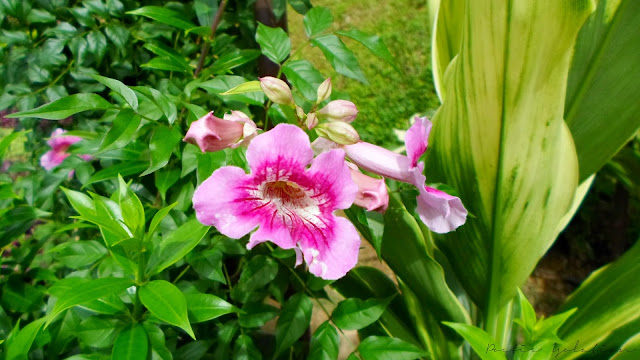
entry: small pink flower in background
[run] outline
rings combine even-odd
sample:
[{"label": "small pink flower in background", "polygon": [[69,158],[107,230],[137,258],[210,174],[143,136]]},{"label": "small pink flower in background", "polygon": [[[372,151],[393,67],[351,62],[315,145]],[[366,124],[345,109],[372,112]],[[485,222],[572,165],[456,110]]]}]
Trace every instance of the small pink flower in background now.
[{"label": "small pink flower in background", "polygon": [[246,115],[239,111],[232,111],[231,114],[225,114],[223,119],[215,117],[212,112],[197,120],[191,123],[190,127],[185,136],[184,141],[198,146],[202,152],[213,152],[229,148],[235,148],[249,142],[257,133],[257,128],[254,122]]},{"label": "small pink flower in background", "polygon": [[380,175],[384,177],[411,184],[417,187],[420,193],[417,199],[417,211],[422,221],[433,231],[437,233],[444,233],[452,231],[466,222],[467,212],[460,199],[433,188],[425,186],[426,178],[423,174],[425,164],[417,162],[427,149],[429,132],[432,126],[431,122],[426,118],[416,117],[414,123],[408,131],[405,137],[407,156],[400,155],[378,146],[363,141],[356,144],[343,146],[348,158],[360,168]]},{"label": "small pink flower in background", "polygon": [[265,241],[270,241],[284,249],[295,249],[298,256],[296,265],[302,262],[302,256],[308,265],[310,272],[325,279],[337,279],[345,275],[357,262],[360,239],[355,227],[348,220],[334,215],[335,210],[349,208],[354,201],[358,188],[352,179],[348,168],[344,161],[344,151],[340,149],[329,150],[314,158],[308,136],[298,127],[286,124],[280,124],[271,130],[254,138],[249,145],[246,155],[252,173],[246,174],[240,167],[226,166],[218,169],[195,190],[193,202],[197,218],[201,223],[214,226],[223,234],[232,238],[241,238],[257,227],[246,247],[251,248]]},{"label": "small pink flower in background", "polygon": [[[44,154],[41,158],[40,161],[41,166],[47,170],[51,170],[59,165],[70,155],[67,151],[70,146],[83,140],[81,137],[67,135],[63,135],[66,131],[59,128],[53,131],[50,138],[47,142],[52,149]],[[93,157],[89,155],[78,155],[85,160],[89,160]]]},{"label": "small pink flower in background", "polygon": [[354,204],[366,209],[368,211],[376,211],[384,213],[388,207],[389,199],[387,188],[384,178],[378,179],[365,175],[352,163],[346,163],[349,168],[352,179],[358,187],[358,191]]},{"label": "small pink flower in background", "polygon": [[335,100],[330,102],[317,112],[320,118],[325,118],[331,121],[340,121],[350,123],[357,117],[358,111],[354,103],[350,101],[344,100]]}]

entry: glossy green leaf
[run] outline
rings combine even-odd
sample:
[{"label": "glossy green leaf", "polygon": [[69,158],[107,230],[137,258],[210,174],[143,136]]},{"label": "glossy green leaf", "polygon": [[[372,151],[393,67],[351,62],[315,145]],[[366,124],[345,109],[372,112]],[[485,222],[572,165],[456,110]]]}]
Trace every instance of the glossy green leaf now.
[{"label": "glossy green leaf", "polygon": [[162,70],[178,72],[189,72],[190,68],[185,69],[184,67],[170,58],[161,57],[157,57],[152,59],[148,62],[139,66],[143,68],[148,68]]},{"label": "glossy green leaf", "polygon": [[176,145],[178,145],[182,139],[182,136],[178,130],[174,128],[170,128],[163,126],[158,126],[151,137],[149,147],[151,160],[149,167],[139,176],[144,176],[154,172],[164,167],[168,163],[171,156]]},{"label": "glossy green leaf", "polygon": [[233,354],[233,360],[258,360],[262,359],[262,355],[258,349],[254,344],[250,336],[246,335],[240,335],[235,342]]},{"label": "glossy green leaf", "polygon": [[32,9],[29,13],[27,20],[31,23],[49,23],[54,22],[56,21],[56,17],[49,12],[44,10],[38,9]]},{"label": "glossy green leaf", "polygon": [[79,241],[62,244],[65,245],[60,251],[57,258],[61,263],[70,268],[75,269],[81,268],[90,265],[103,258],[107,253],[106,248],[98,242],[93,240],[88,240],[84,241]]},{"label": "glossy green leaf", "polygon": [[252,291],[263,287],[273,280],[276,276],[278,271],[278,265],[276,261],[264,255],[258,255],[249,260],[245,266],[238,282],[231,292],[232,298],[236,299],[242,302],[246,302],[249,298]]},{"label": "glossy green leaf", "polygon": [[248,303],[243,306],[242,310],[243,312],[239,315],[238,322],[242,327],[249,328],[254,328],[263,326],[266,322],[274,318],[278,315],[279,310],[273,306],[262,303]]},{"label": "glossy green leaf", "polygon": [[119,175],[124,176],[128,176],[138,174],[149,167],[149,161],[133,161],[129,162],[127,161],[103,169],[97,172],[92,175],[84,186],[94,183],[115,178]]},{"label": "glossy green leaf", "polygon": [[196,146],[191,144],[187,144],[184,148],[182,153],[181,164],[181,169],[180,178],[184,178],[185,176],[189,174],[193,171],[198,168],[198,155],[202,153],[200,149]]},{"label": "glossy green leaf", "polygon": [[130,34],[129,30],[125,27],[118,25],[119,24],[109,23],[104,29],[105,34],[108,39],[115,45],[120,49],[124,49],[126,47]]},{"label": "glossy green leaf", "polygon": [[195,335],[194,335],[189,322],[187,310],[187,304],[184,296],[180,290],[174,285],[164,280],[154,280],[139,288],[139,293],[140,299],[145,307],[157,318],[172,325],[178,326],[184,330],[195,340]]},{"label": "glossy green leaf", "polygon": [[144,44],[144,48],[152,52],[160,57],[169,61],[177,67],[184,71],[190,71],[191,67],[188,62],[183,55],[178,52],[172,48],[162,44],[161,42],[148,42]]},{"label": "glossy green leaf", "polygon": [[151,359],[156,360],[172,360],[173,357],[166,345],[165,333],[156,325],[150,322],[145,322],[142,324],[147,334],[150,344]]},{"label": "glossy green leaf", "polygon": [[85,93],[81,93],[67,96],[53,102],[41,106],[35,109],[14,113],[4,116],[11,118],[35,117],[52,120],[61,120],[80,112],[91,110],[99,110],[111,108],[113,105],[96,94]]},{"label": "glossy green leaf", "polygon": [[189,294],[185,296],[190,320],[193,323],[208,321],[217,318],[221,316],[240,311],[236,307],[215,295],[195,293],[197,294]]},{"label": "glossy green leaf", "polygon": [[310,350],[307,359],[310,360],[337,360],[339,352],[340,342],[340,338],[336,329],[329,321],[326,321],[318,327],[311,338]]},{"label": "glossy green leaf", "polygon": [[313,304],[308,296],[300,292],[292,296],[282,307],[276,328],[276,342],[275,355],[279,354],[286,350],[296,342],[310,326]]},{"label": "glossy green leaf", "polygon": [[155,231],[157,227],[160,223],[173,207],[175,207],[177,203],[173,203],[159,210],[154,216],[151,221],[148,231],[148,237],[152,236]]},{"label": "glossy green leaf", "polygon": [[203,252],[192,252],[187,255],[187,261],[198,274],[204,278],[226,284],[226,280],[222,270],[223,260],[223,253],[217,249],[210,249]]},{"label": "glossy green leaf", "polygon": [[206,70],[208,73],[217,74],[226,74],[230,72],[230,70],[245,64],[252,61],[256,59],[260,56],[260,52],[258,50],[250,49],[245,49],[241,50],[238,50],[226,53],[218,58],[211,67]]},{"label": "glossy green leaf", "polygon": [[198,84],[198,87],[218,96],[224,101],[235,101],[244,102],[248,104],[262,106],[265,100],[265,95],[261,92],[256,92],[228,95],[220,95],[223,93],[236,87],[237,86],[247,82],[248,80],[240,76],[228,75],[221,75],[223,76],[218,76],[213,79]]},{"label": "glossy green leaf", "polygon": [[90,76],[97,81],[103,84],[115,92],[123,97],[126,102],[130,105],[133,110],[137,110],[138,104],[138,100],[134,92],[128,87],[124,84],[118,80],[105,77],[95,74],[91,74]]},{"label": "glossy green leaf", "polygon": [[85,345],[95,348],[103,348],[112,347],[118,334],[119,327],[121,327],[121,323],[115,319],[108,319],[96,316],[91,316],[81,322],[78,330],[76,333],[79,340]]},{"label": "glossy green leaf", "polygon": [[[640,284],[637,280],[640,275],[640,242],[637,242],[632,248],[616,261],[592,273],[561,307],[560,311],[578,308],[577,312],[564,323],[558,334],[569,346],[579,341],[580,347],[591,348],[597,343],[602,343],[609,335],[620,330],[624,331],[627,338],[637,333],[637,328],[629,329],[624,326],[640,319]],[[578,353],[563,353],[558,359],[571,359],[577,357]],[[619,332],[618,337],[623,336]]]},{"label": "glossy green leaf", "polygon": [[350,298],[340,302],[334,310],[331,317],[335,325],[344,330],[359,330],[377,321],[385,311],[392,298],[382,299],[369,299],[365,301],[355,298]]},{"label": "glossy green leaf", "polygon": [[369,336],[361,342],[357,348],[363,360],[412,360],[424,357],[426,353],[417,347],[411,344],[396,338],[392,338],[379,336]]},{"label": "glossy green leaf", "polygon": [[118,193],[118,203],[122,212],[123,219],[125,224],[138,239],[142,239],[145,228],[145,215],[143,205],[135,193],[131,189],[120,175],[118,177],[119,186]]},{"label": "glossy green leaf", "polygon": [[92,217],[96,215],[96,209],[93,200],[88,196],[83,193],[61,187],[66,196],[74,210],[83,216],[88,217]]},{"label": "glossy green leaf", "polygon": [[194,10],[197,16],[198,21],[201,26],[210,27],[218,8],[218,0],[195,0],[194,5]]},{"label": "glossy green leaf", "polygon": [[144,328],[141,324],[136,323],[120,332],[114,343],[111,359],[116,360],[146,360],[148,355],[149,341]]},{"label": "glossy green leaf", "polygon": [[100,64],[106,53],[107,49],[107,42],[106,38],[102,32],[98,30],[94,30],[87,33],[85,37],[87,45],[88,52],[92,54],[96,60],[97,63]]},{"label": "glossy green leaf", "polygon": [[598,2],[598,8],[587,21],[580,32],[576,44],[566,92],[565,119],[573,136],[579,160],[581,181],[587,178],[598,170],[633,137],[640,128],[640,105],[636,96],[640,91],[640,69],[634,65],[640,62],[640,44],[637,40],[640,36],[640,2],[633,0],[604,0]]},{"label": "glossy green leaf", "polygon": [[[70,279],[64,279],[56,283],[50,291],[56,293],[57,301],[52,310],[47,317],[46,326],[48,326],[57,315],[68,308],[92,301],[108,295],[118,294],[134,284],[130,279],[114,278],[104,278],[88,280],[68,278]],[[67,284],[74,284],[68,287]]]},{"label": "glossy green leaf", "polygon": [[170,125],[177,119],[177,112],[176,105],[169,99],[163,94],[157,90],[149,87],[141,86],[136,86],[131,88],[141,94],[154,103],[162,112],[166,117]]},{"label": "glossy green leaf", "polygon": [[450,63],[459,52],[463,34],[463,27],[465,20],[465,12],[466,0],[451,0],[447,1],[433,0],[428,0],[430,8],[430,14],[435,34],[432,38],[432,43],[431,54],[434,84],[437,94],[442,102],[446,94],[443,83],[444,79],[445,71]]},{"label": "glossy green leaf", "polygon": [[501,345],[487,333],[483,330],[472,325],[446,322],[444,323],[458,332],[471,346],[480,359],[485,360],[506,360],[505,353],[499,350],[495,351],[488,350],[493,348],[490,346],[494,344],[496,349],[502,349]]},{"label": "glossy green leaf", "polygon": [[9,134],[5,136],[3,136],[2,140],[0,142],[0,162],[3,161],[4,155],[9,147],[13,142],[21,137],[29,131],[22,131],[18,132],[14,131]]},{"label": "glossy green leaf", "polygon": [[292,60],[294,61],[289,61],[281,68],[293,86],[293,88],[298,90],[306,98],[312,101],[316,101],[317,97],[317,87],[325,80],[322,74],[307,60]]},{"label": "glossy green leaf", "polygon": [[256,32],[256,40],[260,45],[262,53],[274,62],[276,63],[280,63],[288,57],[291,51],[291,42],[288,36],[283,29],[279,27],[273,28],[266,26],[261,23],[258,23],[258,28]]},{"label": "glossy green leaf", "polygon": [[640,350],[640,332],[634,336],[630,338],[624,343],[622,345],[616,355],[614,355],[610,360],[635,360]]},{"label": "glossy green leaf", "polygon": [[483,311],[487,319],[486,329],[494,336],[498,328],[497,315],[525,281],[539,260],[558,235],[559,222],[570,208],[578,182],[578,164],[570,134],[563,120],[564,95],[572,47],[580,27],[593,8],[591,1],[559,2],[550,0],[533,2],[506,1],[498,4],[491,1],[467,1],[463,24],[461,50],[449,66],[444,80],[445,100],[433,119],[434,126],[430,138],[430,153],[426,164],[430,182],[447,183],[457,190],[464,205],[475,217],[468,217],[466,224],[449,234],[437,237],[438,246],[445,254],[457,276],[472,299]]},{"label": "glossy green leaf", "polygon": [[366,47],[372,54],[383,60],[391,65],[396,69],[396,64],[394,58],[383,41],[379,36],[365,33],[357,29],[351,29],[347,31],[342,30],[340,31],[336,31],[335,34],[347,37],[352,39],[360,43]]},{"label": "glossy green leaf", "polygon": [[310,38],[315,36],[327,29],[328,29],[333,21],[333,18],[330,10],[324,7],[319,7],[317,6],[310,9],[305,15],[303,21],[304,28],[307,35]]},{"label": "glossy green leaf", "polygon": [[160,194],[163,201],[164,201],[166,197],[166,193],[169,188],[177,182],[180,177],[180,169],[161,169],[155,173],[155,184]]},{"label": "glossy green leaf", "polygon": [[255,80],[257,81],[249,81],[245,83],[243,83],[221,94],[222,95],[227,95],[240,94],[250,92],[262,91],[260,84],[260,81]]},{"label": "glossy green leaf", "polygon": [[164,237],[150,258],[147,268],[147,274],[150,276],[155,275],[184,257],[188,253],[197,245],[207,232],[210,227],[202,225],[199,221],[194,219],[184,224]]},{"label": "glossy green leaf", "polygon": [[112,150],[122,148],[131,142],[134,138],[137,132],[137,130],[141,122],[141,117],[130,109],[123,109],[118,113],[113,121],[112,125],[102,142],[98,151],[101,153]]},{"label": "glossy green leaf", "polygon": [[20,330],[8,346],[6,356],[6,360],[17,360],[26,359],[29,351],[38,333],[44,324],[45,319],[41,318],[30,323]]},{"label": "glossy green leaf", "polygon": [[134,15],[139,15],[147,17],[162,23],[176,27],[185,30],[193,29],[197,26],[184,18],[182,14],[166,8],[157,6],[146,6],[132,11],[128,11],[127,14]]},{"label": "glossy green leaf", "polygon": [[364,74],[361,69],[359,64],[355,56],[337,36],[330,34],[321,36],[311,39],[311,43],[319,48],[332,66],[339,74],[358,80],[366,84],[369,84]]}]

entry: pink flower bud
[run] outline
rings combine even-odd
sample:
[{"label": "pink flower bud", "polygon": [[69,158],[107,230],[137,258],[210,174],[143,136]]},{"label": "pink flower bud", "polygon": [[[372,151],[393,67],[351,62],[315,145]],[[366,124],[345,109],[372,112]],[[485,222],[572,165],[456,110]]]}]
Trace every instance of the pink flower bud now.
[{"label": "pink flower bud", "polygon": [[[51,170],[61,164],[70,154],[67,150],[72,145],[83,140],[81,137],[65,135],[63,135],[66,131],[59,128],[52,132],[51,137],[47,142],[52,149],[44,154],[40,159],[41,166],[47,170]],[[80,155],[85,160],[90,160],[92,156],[86,155]]]},{"label": "pink flower bud", "polygon": [[229,148],[234,148],[244,143],[256,134],[256,126],[250,118],[240,111],[232,111],[232,114],[226,114],[223,119],[215,117],[212,112],[192,123],[183,140],[199,147],[204,152],[213,152]]},{"label": "pink flower bud", "polygon": [[358,191],[354,203],[356,205],[366,209],[368,211],[375,211],[384,213],[388,207],[389,199],[387,188],[384,179],[377,179],[366,175],[359,171],[355,164],[347,163],[349,167],[352,180],[358,187]]},{"label": "pink flower bud", "polygon": [[355,129],[349,124],[345,122],[330,122],[328,123],[321,124],[316,127],[316,130],[319,136],[326,138],[338,144],[343,145],[349,145],[358,143],[360,139],[359,135]]},{"label": "pink flower bud", "polygon": [[312,129],[318,125],[318,120],[317,116],[315,112],[312,112],[307,115],[306,124],[308,129]]},{"label": "pink flower bud", "polygon": [[319,117],[327,119],[331,121],[340,121],[349,123],[353,121],[357,115],[358,111],[354,103],[350,101],[342,100],[335,100],[330,102],[318,112]]},{"label": "pink flower bud", "polygon": [[319,87],[317,90],[317,99],[316,104],[319,104],[325,100],[331,95],[332,89],[331,78],[327,78]]},{"label": "pink flower bud", "polygon": [[293,99],[291,91],[288,85],[283,81],[279,79],[272,77],[267,76],[267,77],[260,78],[260,84],[262,89],[265,94],[272,102],[276,104],[289,105],[295,105]]}]

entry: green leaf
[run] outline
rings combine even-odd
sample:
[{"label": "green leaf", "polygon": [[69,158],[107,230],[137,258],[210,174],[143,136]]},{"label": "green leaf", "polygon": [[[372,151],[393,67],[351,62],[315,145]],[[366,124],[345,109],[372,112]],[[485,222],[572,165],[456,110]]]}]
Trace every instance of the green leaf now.
[{"label": "green leaf", "polygon": [[335,33],[352,39],[362,44],[374,55],[388,63],[397,69],[397,67],[393,56],[390,52],[387,47],[379,36],[375,35],[371,35],[363,32],[357,29],[352,29],[347,31],[336,31]]},{"label": "green leaf", "polygon": [[530,336],[533,332],[537,320],[535,311],[533,307],[526,298],[526,297],[519,288],[518,291],[518,295],[519,299],[522,325],[525,335],[525,339],[528,341],[530,338]]},{"label": "green leaf", "polygon": [[[488,0],[466,2],[461,50],[449,66],[444,81],[445,99],[433,120],[434,126],[430,136],[430,153],[425,165],[431,181],[449,184],[458,191],[463,204],[474,216],[454,232],[436,238],[439,249],[443,251],[468,294],[484,313],[487,333],[496,336],[498,314],[528,277],[539,260],[559,234],[558,225],[570,207],[578,184],[577,159],[570,134],[563,120],[564,94],[572,49],[578,30],[592,9],[592,1],[584,0],[569,3],[550,0],[527,3],[512,1],[497,4]],[[540,84],[544,84],[545,92],[539,92]]]},{"label": "green leaf", "polygon": [[383,337],[379,336],[370,336],[361,342],[357,348],[363,360],[385,360],[389,359],[398,360],[411,360],[424,357],[426,353],[412,344],[408,343],[396,338]]},{"label": "green leaf", "polygon": [[136,323],[120,332],[114,343],[111,359],[116,360],[146,360],[148,354],[149,340],[146,332],[144,328],[141,324]]},{"label": "green leaf", "polygon": [[[161,61],[155,59],[162,59],[168,65],[169,65],[175,69],[172,71],[191,72],[191,67],[188,61],[182,55],[178,53],[173,49],[166,46],[161,43],[146,43],[144,47],[155,54],[161,57],[153,59],[148,63],[141,66],[154,67],[149,65],[155,61]],[[171,68],[166,70],[172,70]]]},{"label": "green leaf", "polygon": [[120,49],[124,50],[127,44],[130,34],[129,30],[125,27],[118,25],[119,24],[109,23],[104,29],[105,34],[108,39]]},{"label": "green leaf", "polygon": [[145,215],[143,206],[136,194],[132,191],[122,177],[119,174],[118,178],[119,182],[118,203],[121,209],[123,218],[125,224],[138,239],[142,240],[145,228]]},{"label": "green leaf", "polygon": [[[61,280],[50,289],[51,293],[57,293],[57,300],[51,312],[47,316],[46,326],[48,326],[59,313],[69,308],[98,299],[102,297],[114,294],[118,294],[134,284],[130,279],[112,278],[104,278],[88,280],[70,278]],[[74,286],[66,286],[72,282]]]},{"label": "green leaf", "polygon": [[242,311],[239,316],[238,321],[239,325],[245,328],[255,328],[263,326],[265,323],[274,318],[278,315],[279,310],[273,306],[262,303],[248,303],[243,306]]},{"label": "green leaf", "polygon": [[184,257],[188,253],[197,245],[207,232],[210,227],[200,224],[198,220],[191,220],[170,233],[170,234],[164,237],[151,256],[147,269],[148,276],[152,276],[160,272]]},{"label": "green leaf", "polygon": [[370,299],[365,301],[355,298],[349,298],[340,302],[334,310],[331,316],[331,318],[336,326],[345,330],[359,330],[377,321],[385,311],[392,298],[392,297],[385,299]]},{"label": "green leaf", "polygon": [[213,79],[198,84],[199,87],[210,93],[217,95],[224,101],[235,101],[244,102],[248,104],[262,106],[265,100],[265,95],[261,92],[255,92],[230,95],[221,95],[221,94],[242,84],[247,82],[248,80],[240,76],[226,75],[218,76]]},{"label": "green leaf", "polygon": [[48,104],[43,105],[35,109],[14,113],[4,116],[11,118],[36,117],[44,119],[55,120],[65,119],[70,116],[83,111],[107,109],[113,107],[113,105],[96,94],[86,93],[81,93],[64,97]]},{"label": "green leaf", "polygon": [[307,36],[311,38],[317,35],[325,30],[329,28],[333,20],[333,18],[330,10],[324,7],[317,7],[317,6],[310,9],[305,15],[303,21],[304,26]]},{"label": "green leaf", "polygon": [[245,64],[252,61],[256,59],[260,56],[260,52],[256,50],[250,49],[244,49],[226,53],[216,60],[214,64],[206,70],[208,73],[219,74],[226,74],[232,69]]},{"label": "green leaf", "polygon": [[149,167],[139,176],[145,176],[158,170],[167,165],[174,149],[176,145],[178,145],[182,139],[182,136],[178,130],[174,128],[170,128],[163,126],[158,126],[151,137],[149,146],[151,157],[151,161]]},{"label": "green leaf", "polygon": [[18,132],[14,131],[9,134],[5,136],[3,136],[2,140],[0,142],[0,162],[2,162],[6,151],[13,142],[24,135],[25,134],[29,132],[30,131],[22,131]]},{"label": "green leaf", "polygon": [[310,299],[303,293],[296,293],[282,307],[276,328],[276,341],[275,356],[286,350],[296,342],[310,326],[313,304]]},{"label": "green leaf", "polygon": [[93,183],[115,178],[119,175],[124,176],[128,176],[138,174],[144,170],[149,166],[149,161],[138,162],[140,161],[132,161],[130,162],[123,162],[103,169],[97,172],[92,175],[84,186],[87,186]]},{"label": "green leaf", "polygon": [[162,169],[155,173],[155,184],[161,196],[163,201],[165,201],[166,193],[169,188],[176,183],[180,176],[180,169]]},{"label": "green leaf", "polygon": [[149,87],[141,86],[136,86],[131,88],[141,94],[150,100],[161,110],[168,120],[169,124],[173,124],[173,123],[177,117],[177,112],[176,105],[163,94],[157,90]]},{"label": "green leaf", "polygon": [[199,24],[202,26],[209,27],[211,26],[213,19],[218,8],[218,0],[195,0],[194,5],[194,10],[197,16]]},{"label": "green leaf", "polygon": [[181,169],[180,178],[183,178],[189,174],[193,171],[198,167],[198,155],[202,153],[200,149],[196,146],[192,144],[186,144],[183,150],[181,161]]},{"label": "green leaf", "polygon": [[231,293],[232,298],[236,299],[241,302],[246,302],[249,298],[252,292],[257,289],[263,287],[273,280],[276,276],[278,271],[278,265],[276,261],[264,255],[257,255],[247,262],[237,284],[233,289]]},{"label": "green leaf", "polygon": [[183,72],[189,72],[190,68],[186,69],[178,63],[176,63],[173,59],[169,58],[161,57],[157,57],[152,59],[146,63],[141,65],[142,68],[149,68],[161,70]]},{"label": "green leaf", "polygon": [[435,17],[437,14],[433,27],[435,34],[432,39],[432,63],[434,83],[437,93],[441,101],[445,100],[446,93],[443,82],[444,80],[445,71],[450,63],[458,53],[462,41],[463,31],[463,26],[465,23],[465,7],[466,1],[462,0],[443,1],[437,0],[429,0],[430,11],[430,16]]},{"label": "green leaf", "polygon": [[640,351],[640,332],[627,340],[619,349],[618,353],[611,358],[611,360],[635,360],[637,357],[637,352]]},{"label": "green leaf", "polygon": [[255,346],[250,336],[246,335],[241,335],[236,339],[233,354],[233,360],[259,360],[263,358],[260,352]]},{"label": "green leaf", "polygon": [[189,322],[187,310],[187,304],[184,296],[180,290],[174,285],[164,280],[154,280],[139,288],[139,293],[140,299],[147,309],[157,318],[172,325],[178,326],[184,330],[195,340],[195,335],[194,335]]},{"label": "green leaf", "polygon": [[77,269],[90,265],[103,258],[107,254],[107,250],[103,245],[96,241],[92,240],[87,240],[85,241],[80,241],[67,243],[63,243],[64,247],[60,252],[57,258],[61,263],[70,268]]},{"label": "green leaf", "polygon": [[315,102],[317,98],[317,87],[325,80],[322,74],[307,60],[292,60],[294,61],[289,61],[281,68],[295,89],[297,89],[307,99]]},{"label": "green leaf", "polygon": [[[206,179],[217,169],[225,165],[226,163],[226,155],[222,150],[217,152],[211,152],[199,153],[198,156],[197,170],[198,184],[200,184]],[[200,152],[199,148],[197,152]]]},{"label": "green leaf", "polygon": [[243,83],[221,94],[222,95],[227,95],[240,94],[250,92],[262,91],[260,84],[260,81],[249,81],[245,83]]},{"label": "green leaf", "polygon": [[196,293],[198,294],[189,294],[185,296],[190,320],[194,323],[202,322],[211,320],[227,314],[234,313],[240,311],[236,307],[222,299],[214,295]]},{"label": "green leaf", "polygon": [[[506,360],[505,354],[501,350],[501,345],[485,331],[472,325],[456,323],[446,322],[444,324],[454,329],[467,340],[478,356],[483,360]],[[497,350],[491,351],[492,348]]]},{"label": "green leaf", "polygon": [[118,330],[121,325],[120,321],[113,319],[107,319],[96,316],[91,316],[80,323],[79,328],[76,335],[81,342],[85,345],[96,348],[103,348],[112,347],[116,338]]},{"label": "green leaf", "polygon": [[94,202],[91,198],[83,193],[61,187],[66,196],[74,210],[80,214],[85,217],[95,217],[96,213]]},{"label": "green leaf", "polygon": [[188,254],[187,261],[199,275],[210,280],[217,281],[226,285],[226,280],[222,269],[223,253],[217,249],[210,249],[203,252],[192,252]]},{"label": "green leaf", "polygon": [[143,7],[132,11],[128,11],[127,14],[134,15],[139,15],[147,17],[162,23],[176,27],[185,30],[194,29],[196,25],[185,19],[182,14],[181,14],[169,9],[157,6],[145,6]]},{"label": "green leaf", "polygon": [[321,50],[326,58],[335,70],[340,74],[357,80],[365,84],[369,84],[365,76],[361,69],[359,64],[355,56],[337,36],[330,34],[311,39],[311,43],[321,49]]},{"label": "green leaf", "polygon": [[[566,311],[577,307],[578,311],[566,321],[559,331],[558,336],[570,345],[580,341],[580,347],[591,348],[596,344],[601,343],[613,332],[618,332],[617,337],[628,338],[637,333],[637,327],[629,329],[626,325],[640,319],[640,284],[637,280],[640,275],[640,242],[637,243],[620,258],[614,262],[603,267],[591,274],[561,307],[559,311]],[[570,359],[580,354],[568,353],[563,353],[557,359]]]},{"label": "green leaf", "polygon": [[112,150],[121,148],[129,144],[134,138],[137,132],[137,130],[141,122],[141,117],[130,109],[123,109],[118,113],[113,121],[112,125],[102,142],[98,151],[101,153]]},{"label": "green leaf", "polygon": [[261,46],[262,53],[275,63],[280,63],[288,57],[291,51],[291,43],[289,37],[281,27],[273,28],[266,26],[261,23],[258,23],[258,28],[256,34],[256,40]]},{"label": "green leaf", "polygon": [[148,336],[151,347],[151,359],[156,360],[172,360],[173,358],[171,353],[165,344],[165,335],[163,331],[156,325],[152,323],[147,321],[142,324]]},{"label": "green leaf", "polygon": [[125,101],[129,104],[134,111],[138,109],[138,100],[133,90],[118,80],[105,77],[95,74],[88,75],[97,81],[103,84],[115,92],[123,97]]},{"label": "green leaf", "polygon": [[56,21],[56,17],[47,11],[39,9],[32,9],[29,14],[27,18],[27,20],[31,23],[49,23],[54,22]]},{"label": "green leaf", "polygon": [[636,96],[640,91],[640,69],[634,65],[640,61],[640,45],[637,40],[640,35],[640,29],[637,25],[640,20],[640,2],[632,0],[606,0],[598,2],[598,8],[587,21],[581,30],[577,40],[569,74],[564,115],[573,136],[580,166],[580,181],[584,180],[597,171],[635,135],[640,128],[640,105]]},{"label": "green leaf", "polygon": [[159,210],[154,216],[151,221],[148,231],[147,236],[151,237],[162,220],[177,203],[173,203]]},{"label": "green leaf", "polygon": [[86,36],[87,48],[90,53],[94,55],[97,63],[100,64],[107,50],[107,44],[106,37],[99,30],[95,30],[89,32]]},{"label": "green leaf", "polygon": [[10,343],[8,343],[6,357],[7,360],[13,360],[26,359],[29,351],[36,337],[44,323],[45,319],[41,318],[30,323],[17,333]]},{"label": "green leaf", "polygon": [[336,329],[329,321],[326,321],[318,327],[311,338],[310,350],[307,359],[310,360],[337,360],[339,352],[340,342],[340,338]]}]

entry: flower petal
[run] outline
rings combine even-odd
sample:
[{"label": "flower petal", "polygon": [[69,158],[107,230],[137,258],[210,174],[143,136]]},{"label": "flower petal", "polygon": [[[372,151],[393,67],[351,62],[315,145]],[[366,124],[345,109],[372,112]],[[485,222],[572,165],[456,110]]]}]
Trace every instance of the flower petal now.
[{"label": "flower petal", "polygon": [[193,198],[193,205],[198,219],[202,224],[215,226],[223,234],[229,237],[237,239],[247,234],[258,225],[259,219],[257,215],[251,208],[252,203],[244,200],[249,197],[244,187],[250,177],[242,169],[231,166],[226,166],[217,170],[196,189]]},{"label": "flower petal", "polygon": [[332,216],[332,226],[328,228],[329,232],[324,243],[313,243],[304,239],[300,244],[305,260],[309,267],[309,271],[317,276],[327,280],[334,280],[342,277],[355,266],[357,262],[360,243],[360,237],[353,224],[346,219],[339,217]]},{"label": "flower petal", "polygon": [[69,153],[51,150],[43,155],[40,159],[40,165],[45,169],[49,171],[61,164],[64,160],[64,159],[70,155]]},{"label": "flower petal", "polygon": [[330,207],[331,211],[335,209],[347,209],[353,204],[358,190],[357,186],[352,179],[350,174],[349,169],[344,160],[345,154],[342,149],[333,149],[318,155],[314,160],[307,174],[314,180],[316,189],[322,189],[328,202],[326,205]]},{"label": "flower petal", "polygon": [[422,221],[428,226],[431,231],[438,233],[446,233],[454,230],[458,227],[465,223],[467,215],[467,211],[462,204],[461,200],[457,197],[448,194],[444,192],[424,185],[417,199],[417,211]]},{"label": "flower petal", "polygon": [[266,223],[262,223],[256,232],[251,235],[249,243],[247,244],[247,248],[250,249],[259,244],[266,241],[270,241],[283,249],[290,249],[295,248],[296,244],[292,238],[290,230],[286,225],[281,222],[279,217],[275,215],[274,221]]},{"label": "flower petal", "polygon": [[380,175],[384,177],[408,183],[413,183],[413,173],[411,163],[408,157],[403,155],[398,154],[376,145],[365,142],[360,142],[355,144],[342,146],[348,158],[360,168]]},{"label": "flower petal", "polygon": [[364,208],[368,211],[377,211],[384,213],[388,207],[389,199],[387,188],[384,179],[377,179],[366,175],[359,171],[356,166],[352,164],[348,164],[350,169],[350,173],[353,181],[358,187],[358,191],[354,203],[356,205]]},{"label": "flower petal", "polygon": [[271,130],[264,133],[253,139],[249,145],[246,155],[247,160],[253,173],[257,173],[270,165],[275,161],[287,163],[292,167],[303,168],[313,160],[313,154],[307,134],[302,130],[296,126],[288,124],[279,124]]},{"label": "flower petal", "polygon": [[405,137],[405,142],[407,154],[411,162],[411,167],[416,167],[419,159],[426,150],[428,145],[428,139],[432,124],[426,117],[415,117],[415,122],[407,131]]}]

